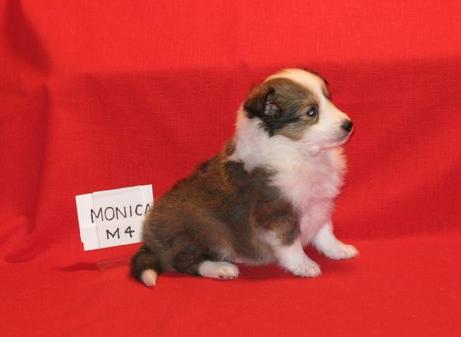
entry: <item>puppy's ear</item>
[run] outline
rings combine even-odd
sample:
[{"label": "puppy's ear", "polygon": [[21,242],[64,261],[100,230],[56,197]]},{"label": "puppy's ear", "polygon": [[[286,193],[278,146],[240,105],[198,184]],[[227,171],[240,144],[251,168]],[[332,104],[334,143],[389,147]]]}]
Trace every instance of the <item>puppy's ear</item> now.
[{"label": "puppy's ear", "polygon": [[270,120],[275,119],[279,117],[281,113],[279,106],[275,103],[275,89],[265,83],[263,83],[251,91],[250,95],[244,105],[244,108],[250,118],[258,117],[264,120]]}]

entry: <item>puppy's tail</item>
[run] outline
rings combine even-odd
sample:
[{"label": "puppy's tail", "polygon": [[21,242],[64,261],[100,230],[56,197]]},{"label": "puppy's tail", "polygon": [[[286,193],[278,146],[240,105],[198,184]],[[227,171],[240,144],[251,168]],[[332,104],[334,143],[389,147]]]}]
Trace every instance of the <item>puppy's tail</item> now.
[{"label": "puppy's tail", "polygon": [[133,257],[131,260],[131,273],[134,278],[143,283],[147,286],[151,287],[155,287],[158,274],[161,270],[159,261],[157,257],[150,249],[143,245],[139,250]]}]

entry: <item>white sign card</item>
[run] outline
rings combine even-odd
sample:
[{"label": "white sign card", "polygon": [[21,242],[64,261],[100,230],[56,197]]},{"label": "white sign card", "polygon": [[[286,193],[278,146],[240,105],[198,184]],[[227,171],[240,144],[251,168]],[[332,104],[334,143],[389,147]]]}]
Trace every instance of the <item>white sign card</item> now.
[{"label": "white sign card", "polygon": [[137,186],[96,192],[76,196],[76,202],[80,233],[81,240],[85,251],[135,243],[141,241],[142,223],[145,215],[149,209],[153,207],[153,194],[152,185]]}]

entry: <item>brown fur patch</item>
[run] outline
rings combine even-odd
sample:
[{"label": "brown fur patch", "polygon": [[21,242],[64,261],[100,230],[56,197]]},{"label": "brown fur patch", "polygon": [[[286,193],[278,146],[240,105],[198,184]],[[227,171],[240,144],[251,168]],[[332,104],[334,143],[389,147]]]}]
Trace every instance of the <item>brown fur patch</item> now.
[{"label": "brown fur patch", "polygon": [[[256,263],[273,259],[271,248],[261,240],[260,234],[266,231],[273,231],[284,245],[292,243],[299,234],[298,217],[288,201],[284,200],[279,190],[268,183],[272,173],[262,168],[257,168],[248,173],[241,162],[227,160],[233,146],[230,142],[219,155],[200,165],[195,173],[177,183],[171,190],[158,200],[144,222],[143,235],[144,246],[143,252],[151,252],[155,257],[155,271],[175,271],[189,273],[197,273],[198,264],[205,260],[224,260],[238,257]],[[137,263],[133,258],[133,267]],[[145,256],[142,261],[149,261]]]},{"label": "brown fur patch", "polygon": [[255,88],[250,94],[244,106],[249,118],[259,118],[261,121],[261,125],[271,136],[276,135],[282,135],[295,140],[299,140],[306,129],[310,126],[318,122],[318,114],[313,117],[308,116],[307,112],[312,108],[318,109],[319,104],[318,99],[311,91],[299,84],[289,79],[277,78],[268,81]]}]

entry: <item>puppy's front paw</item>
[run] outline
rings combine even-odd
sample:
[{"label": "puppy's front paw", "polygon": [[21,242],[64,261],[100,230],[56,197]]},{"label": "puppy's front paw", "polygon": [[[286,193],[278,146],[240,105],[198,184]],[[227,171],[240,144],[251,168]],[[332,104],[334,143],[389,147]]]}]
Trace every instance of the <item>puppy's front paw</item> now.
[{"label": "puppy's front paw", "polygon": [[338,244],[325,250],[324,253],[329,258],[338,260],[343,259],[348,259],[354,257],[358,254],[358,250],[352,245],[350,245],[342,243],[338,243]]},{"label": "puppy's front paw", "polygon": [[320,275],[321,271],[319,265],[313,261],[309,259],[303,259],[302,261],[291,268],[290,267],[290,271],[296,276],[301,277],[316,277]]}]

